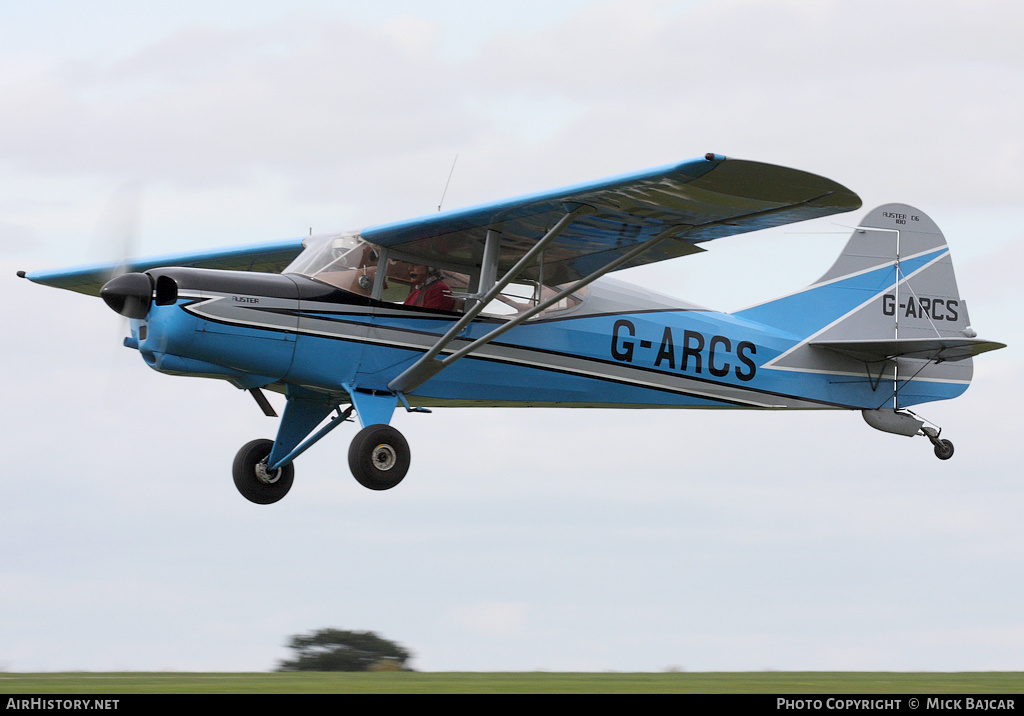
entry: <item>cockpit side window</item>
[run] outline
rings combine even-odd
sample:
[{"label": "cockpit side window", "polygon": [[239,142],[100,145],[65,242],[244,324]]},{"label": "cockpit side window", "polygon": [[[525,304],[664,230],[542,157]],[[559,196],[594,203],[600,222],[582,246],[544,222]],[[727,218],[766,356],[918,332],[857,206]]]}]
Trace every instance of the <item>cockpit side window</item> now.
[{"label": "cockpit side window", "polygon": [[[380,247],[365,241],[356,233],[312,237],[307,240],[305,249],[284,272],[303,275],[364,297],[372,297],[378,273],[382,268]],[[387,259],[382,269],[385,273],[380,283],[379,299],[386,302],[440,310],[462,312],[476,300],[474,296],[475,281],[470,274],[416,264],[405,260]],[[512,282],[483,310],[483,315],[498,318],[512,318],[532,309],[540,303],[548,300],[561,290],[562,286],[540,285],[536,282]],[[577,307],[586,297],[586,287],[561,299],[532,318],[540,318]]]},{"label": "cockpit side window", "polygon": [[388,262],[383,300],[431,309],[461,312],[465,310],[470,278],[468,274],[399,260],[389,260]]},{"label": "cockpit side window", "polygon": [[[511,318],[531,310],[540,303],[548,300],[566,287],[561,285],[557,286],[538,285],[536,282],[524,283],[511,282],[502,291],[484,310],[484,315]],[[552,314],[574,308],[582,303],[586,296],[587,288],[583,288],[563,297],[534,316],[533,319],[548,317]]]},{"label": "cockpit side window", "polygon": [[[308,240],[305,249],[284,272],[307,276],[361,296],[372,297],[378,273],[381,269],[381,248],[362,239],[356,234],[313,237]],[[388,259],[383,269],[385,273],[380,284],[380,300],[392,303],[412,305],[443,310],[464,311],[465,299],[469,284],[469,275],[447,270],[439,270],[400,260]]]}]

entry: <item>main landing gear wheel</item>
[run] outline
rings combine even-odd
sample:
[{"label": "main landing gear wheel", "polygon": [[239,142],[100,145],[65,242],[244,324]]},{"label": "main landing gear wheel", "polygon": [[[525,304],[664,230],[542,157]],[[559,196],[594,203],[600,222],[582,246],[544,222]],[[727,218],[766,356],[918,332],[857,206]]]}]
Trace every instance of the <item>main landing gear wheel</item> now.
[{"label": "main landing gear wheel", "polygon": [[240,449],[235,458],[232,469],[234,482],[241,495],[255,504],[272,504],[283,498],[291,488],[294,477],[294,468],[291,463],[272,472],[267,470],[267,461],[274,444],[272,440],[260,439],[249,442]]},{"label": "main landing gear wheel", "polygon": [[400,432],[389,425],[375,424],[363,428],[352,441],[349,451],[349,466],[357,481],[365,487],[374,490],[387,490],[399,484],[405,476],[410,465],[410,450],[407,442]]}]

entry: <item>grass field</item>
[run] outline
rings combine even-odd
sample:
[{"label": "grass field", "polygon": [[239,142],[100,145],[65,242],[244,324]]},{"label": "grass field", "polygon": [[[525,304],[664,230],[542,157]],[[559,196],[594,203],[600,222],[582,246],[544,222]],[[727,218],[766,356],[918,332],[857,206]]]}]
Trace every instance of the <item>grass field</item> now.
[{"label": "grass field", "polygon": [[651,673],[561,673],[539,672],[496,673],[339,673],[310,672],[304,673],[90,673],[0,674],[0,694],[142,694],[321,693],[733,693],[750,694],[958,694],[1024,693],[1024,672],[923,673],[851,672]]}]

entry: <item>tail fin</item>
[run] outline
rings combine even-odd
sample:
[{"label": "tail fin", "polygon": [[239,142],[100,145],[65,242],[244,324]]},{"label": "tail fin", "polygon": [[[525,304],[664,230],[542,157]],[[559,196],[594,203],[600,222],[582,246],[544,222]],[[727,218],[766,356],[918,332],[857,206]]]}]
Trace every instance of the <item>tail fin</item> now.
[{"label": "tail fin", "polygon": [[[844,316],[815,337],[813,344],[856,351],[858,344],[865,344],[858,357],[879,357],[916,354],[938,360],[957,360],[997,347],[977,340],[969,322],[966,304],[959,295],[949,251],[942,233],[931,219],[908,205],[890,204],[878,208],[868,214],[854,232],[842,254],[833,266],[815,285],[846,282],[861,275],[874,275],[880,282],[858,287],[868,300],[854,311]],[[866,344],[880,344],[878,349],[869,349]]]},{"label": "tail fin", "polygon": [[[775,307],[776,316],[783,300],[797,301],[787,309],[802,311],[799,335],[807,337],[763,367],[770,368],[861,377],[857,380],[836,381],[835,392],[849,395],[863,394],[864,380],[872,386],[871,394],[860,400],[877,400],[877,404],[864,407],[901,407],[927,401],[954,397],[965,391],[972,377],[972,355],[1004,346],[977,338],[970,326],[966,303],[959,295],[948,247],[940,230],[923,212],[903,204],[888,204],[871,211],[854,231],[838,260],[820,279],[802,292],[758,308]],[[761,315],[761,322],[774,323],[768,315]]]}]

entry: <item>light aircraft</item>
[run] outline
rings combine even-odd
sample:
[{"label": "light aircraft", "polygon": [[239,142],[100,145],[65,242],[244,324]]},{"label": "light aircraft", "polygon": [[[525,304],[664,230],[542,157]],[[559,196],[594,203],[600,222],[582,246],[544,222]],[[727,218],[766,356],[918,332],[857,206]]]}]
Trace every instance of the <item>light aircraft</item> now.
[{"label": "light aircraft", "polygon": [[279,501],[293,485],[294,459],[354,414],[362,425],[349,446],[349,465],[358,482],[373,490],[390,489],[404,478],[411,462],[407,440],[388,423],[397,407],[416,413],[449,406],[652,408],[859,409],[870,426],[889,433],[926,436],[941,460],[953,455],[953,445],[907,407],[961,395],[971,382],[973,355],[1005,346],[977,338],[957,289],[947,243],[936,225],[920,210],[901,204],[884,205],[866,214],[834,265],[810,287],[734,313],[716,312],[607,277],[612,271],[701,252],[710,240],[858,209],[860,198],[839,183],[801,171],[710,154],[695,160],[499,202],[343,233],[244,247],[18,275],[42,284],[98,296],[131,322],[125,344],[161,373],[222,379],[252,394],[266,415],[277,416],[262,390],[282,392],[287,400],[275,440],[254,440],[241,448],[233,463],[233,480],[244,498],[263,505]]}]

